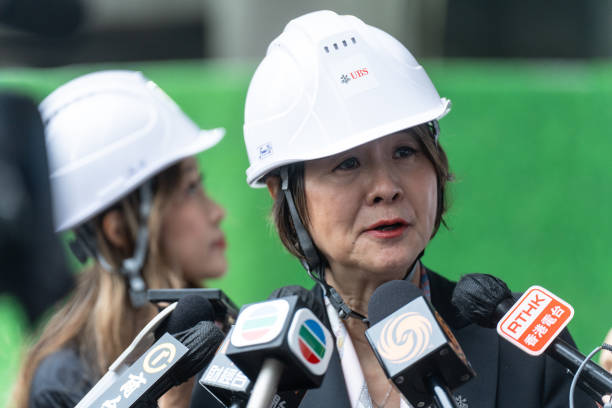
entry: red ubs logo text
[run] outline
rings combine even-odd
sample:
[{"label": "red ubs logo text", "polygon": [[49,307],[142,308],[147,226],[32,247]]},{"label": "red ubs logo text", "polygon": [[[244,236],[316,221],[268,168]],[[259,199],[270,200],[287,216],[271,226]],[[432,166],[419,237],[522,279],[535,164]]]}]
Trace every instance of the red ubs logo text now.
[{"label": "red ubs logo text", "polygon": [[369,73],[367,68],[362,68],[351,72],[350,75],[352,79],[357,79],[361,77],[367,76]]}]

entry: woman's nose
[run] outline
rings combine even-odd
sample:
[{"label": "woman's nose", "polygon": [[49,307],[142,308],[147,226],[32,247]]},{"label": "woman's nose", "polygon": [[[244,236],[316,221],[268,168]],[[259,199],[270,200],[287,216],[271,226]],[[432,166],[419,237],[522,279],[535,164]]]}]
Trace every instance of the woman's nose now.
[{"label": "woman's nose", "polygon": [[399,181],[399,174],[393,169],[386,166],[382,166],[373,170],[373,176],[370,183],[370,191],[367,196],[367,200],[368,204],[373,205],[384,203],[391,203],[399,200],[403,197],[404,193]]},{"label": "woman's nose", "polygon": [[209,198],[209,200],[211,204],[211,211],[210,213],[211,219],[215,224],[219,224],[225,217],[226,213],[224,208],[219,204],[215,201]]}]

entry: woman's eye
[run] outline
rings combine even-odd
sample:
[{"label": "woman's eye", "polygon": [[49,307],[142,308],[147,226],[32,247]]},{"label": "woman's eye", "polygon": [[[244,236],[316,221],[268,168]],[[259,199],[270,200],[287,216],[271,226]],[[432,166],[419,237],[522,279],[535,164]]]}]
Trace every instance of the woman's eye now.
[{"label": "woman's eye", "polygon": [[413,148],[409,146],[404,146],[397,148],[394,154],[394,158],[406,158],[411,156],[415,154],[416,150]]},{"label": "woman's eye", "polygon": [[202,174],[198,174],[197,178],[192,179],[187,186],[187,190],[188,194],[191,194],[196,193],[200,190],[203,190],[203,176]]},{"label": "woman's eye", "polygon": [[357,158],[353,157],[351,157],[341,162],[334,170],[349,170],[353,169],[358,168],[360,164]]},{"label": "woman's eye", "polygon": [[202,188],[202,183],[198,180],[199,181],[194,181],[189,183],[187,187],[187,191],[189,194],[193,194],[199,192]]},{"label": "woman's eye", "polygon": [[187,189],[188,193],[193,193],[197,191],[198,187],[197,183],[190,183]]}]

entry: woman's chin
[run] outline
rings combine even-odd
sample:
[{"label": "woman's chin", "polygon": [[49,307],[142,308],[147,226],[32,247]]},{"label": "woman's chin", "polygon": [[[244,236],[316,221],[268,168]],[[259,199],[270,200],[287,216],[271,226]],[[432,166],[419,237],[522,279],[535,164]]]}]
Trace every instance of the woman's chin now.
[{"label": "woman's chin", "polygon": [[218,279],[224,277],[227,272],[227,263],[225,259],[215,262],[206,263],[206,269],[195,270],[192,272],[186,274],[188,278],[193,281],[205,281],[209,279]]},{"label": "woman's chin", "polygon": [[416,256],[407,256],[407,251],[382,251],[369,259],[364,264],[365,269],[369,270],[373,273],[380,275],[399,276],[392,279],[402,279],[408,271],[408,270],[412,265]]}]

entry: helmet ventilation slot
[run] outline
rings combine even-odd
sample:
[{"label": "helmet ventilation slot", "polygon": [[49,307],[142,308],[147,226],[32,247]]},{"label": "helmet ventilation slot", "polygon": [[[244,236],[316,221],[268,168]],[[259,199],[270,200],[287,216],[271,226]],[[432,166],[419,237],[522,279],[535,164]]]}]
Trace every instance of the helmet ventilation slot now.
[{"label": "helmet ventilation slot", "polygon": [[[346,39],[341,40],[343,48],[344,47],[347,47],[349,44]],[[337,42],[334,42],[332,45],[334,49],[335,50],[339,50],[340,47],[339,46]],[[326,53],[330,53],[330,47],[326,45],[323,48],[325,52]],[[351,37],[350,39],[352,44],[356,44],[357,41],[356,41],[355,37]]]}]

